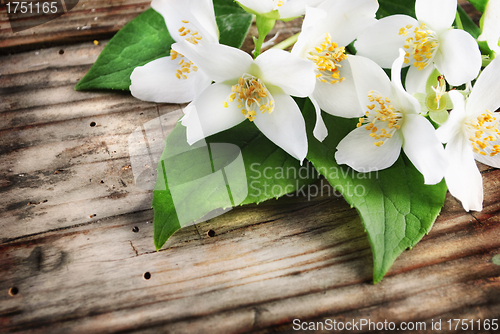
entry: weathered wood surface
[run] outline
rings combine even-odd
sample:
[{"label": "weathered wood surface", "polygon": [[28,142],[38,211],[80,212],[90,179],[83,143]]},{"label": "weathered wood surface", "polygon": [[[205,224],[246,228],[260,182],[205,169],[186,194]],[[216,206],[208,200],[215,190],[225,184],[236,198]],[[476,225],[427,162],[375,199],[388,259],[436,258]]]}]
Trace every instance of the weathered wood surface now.
[{"label": "weathered wood surface", "polygon": [[[189,333],[260,332],[292,331],[294,318],[306,321],[361,321],[427,322],[426,333],[432,333],[431,322],[440,319],[445,323],[449,319],[499,319],[500,310],[500,171],[481,165],[485,189],[484,211],[466,213],[455,199],[447,195],[445,206],[432,231],[413,249],[402,254],[384,280],[376,286],[371,284],[372,264],[370,247],[356,212],[340,198],[326,194],[310,199],[298,196],[237,208],[208,222],[180,229],[159,252],[155,251],[152,240],[151,191],[135,183],[130,154],[129,136],[141,126],[152,131],[172,127],[179,112],[179,105],[160,105],[138,101],[127,94],[112,92],[74,92],[73,86],[89,69],[106,42],[94,45],[92,36],[81,33],[86,42],[18,53],[0,57],[0,310],[0,332],[81,333],[125,332],[155,333],[162,332]],[[2,39],[4,49],[14,45],[34,46],[47,40],[19,33],[20,42],[13,36]],[[99,4],[111,13],[147,5],[137,1],[112,1]],[[110,14],[109,22],[126,22],[131,12]],[[94,13],[75,12],[83,22]],[[47,23],[47,37],[58,28]],[[282,26],[290,35],[297,27]],[[66,41],[68,35],[63,34],[54,40]],[[99,2],[81,0],[80,5]]]}]

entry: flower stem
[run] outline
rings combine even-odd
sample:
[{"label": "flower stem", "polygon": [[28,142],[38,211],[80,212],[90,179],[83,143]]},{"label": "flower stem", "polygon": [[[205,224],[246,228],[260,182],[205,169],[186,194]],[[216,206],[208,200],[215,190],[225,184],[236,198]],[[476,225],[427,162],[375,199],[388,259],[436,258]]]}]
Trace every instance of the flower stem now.
[{"label": "flower stem", "polygon": [[298,37],[300,33],[298,33],[286,39],[272,47],[272,49],[278,49],[283,50],[291,46],[298,41]]},{"label": "flower stem", "polygon": [[253,54],[255,59],[256,58],[257,58],[261,51],[262,46],[263,42],[264,44],[265,38],[274,27],[276,20],[276,19],[269,18],[262,15],[256,15],[256,23],[258,31],[258,39],[254,39],[255,46],[255,50]]}]

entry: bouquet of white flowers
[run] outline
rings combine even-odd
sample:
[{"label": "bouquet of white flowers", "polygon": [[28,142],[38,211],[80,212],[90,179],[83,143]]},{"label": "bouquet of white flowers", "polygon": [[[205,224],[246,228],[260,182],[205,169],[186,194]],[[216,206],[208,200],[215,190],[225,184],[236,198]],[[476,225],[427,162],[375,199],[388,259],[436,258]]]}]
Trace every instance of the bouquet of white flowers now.
[{"label": "bouquet of white flowers", "polygon": [[[500,50],[500,2],[496,0],[469,1],[484,15],[478,28],[454,0],[407,0],[396,3],[382,0],[153,0],[150,8],[127,25],[111,40],[87,75],[78,83],[77,89],[127,89],[138,99],[160,103],[187,103],[178,124],[166,139],[164,151],[159,161],[153,201],[154,215],[154,242],[158,250],[178,228],[214,217],[233,207],[312,190],[320,175],[358,211],[372,247],[374,262],[374,282],[380,281],[401,252],[414,246],[431,228],[443,205],[447,189],[461,202],[465,210],[481,211],[483,198],[482,179],[474,160],[500,168],[500,117],[496,111],[500,106],[500,61],[494,58]],[[272,47],[273,39],[266,41],[277,20],[287,21],[305,15],[300,33]],[[252,55],[240,49],[254,18],[258,33]]]}]

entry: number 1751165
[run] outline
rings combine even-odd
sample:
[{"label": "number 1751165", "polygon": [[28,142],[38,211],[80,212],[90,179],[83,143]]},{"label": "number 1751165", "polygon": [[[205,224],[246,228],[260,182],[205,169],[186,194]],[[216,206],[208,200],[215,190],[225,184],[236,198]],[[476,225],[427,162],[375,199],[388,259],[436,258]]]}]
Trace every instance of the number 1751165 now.
[{"label": "number 1751165", "polygon": [[7,2],[6,6],[7,8],[7,13],[10,14],[20,13],[24,14],[28,13],[33,14],[46,14],[53,13],[53,14],[58,12],[57,2]]}]

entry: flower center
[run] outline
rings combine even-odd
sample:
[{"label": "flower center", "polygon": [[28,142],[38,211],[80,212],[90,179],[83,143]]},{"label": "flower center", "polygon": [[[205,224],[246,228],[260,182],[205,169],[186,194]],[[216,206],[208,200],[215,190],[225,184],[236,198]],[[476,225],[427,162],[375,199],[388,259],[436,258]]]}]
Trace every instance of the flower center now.
[{"label": "flower center", "polygon": [[406,52],[404,63],[407,64],[410,62],[410,57],[413,57],[414,61],[413,65],[422,71],[430,62],[438,48],[438,41],[437,34],[431,30],[426,30],[426,26],[423,22],[420,26],[411,31],[412,25],[408,25],[399,29],[399,35],[407,36],[410,35],[406,40],[404,47]]},{"label": "flower center", "polygon": [[345,47],[340,47],[335,43],[331,41],[331,35],[326,33],[324,42],[314,48],[314,50],[309,52],[307,58],[315,63],[317,67],[316,70],[316,78],[322,82],[333,84],[341,82],[346,79],[344,77],[340,77],[340,69],[343,65],[339,64],[348,57],[345,53]]},{"label": "flower center", "polygon": [[428,94],[425,101],[427,108],[431,111],[438,111],[446,109],[448,99],[447,96],[446,85],[445,80],[443,75],[438,76],[438,77],[438,82],[436,86],[430,86],[434,93]]},{"label": "flower center", "polygon": [[256,114],[256,110],[259,110],[263,113],[267,112],[271,113],[274,109],[274,104],[275,102],[272,96],[264,84],[257,78],[249,74],[245,74],[239,79],[237,84],[231,87],[231,93],[226,101],[223,102],[223,106],[228,109],[229,105],[228,102],[233,103],[236,99],[238,102],[238,108],[240,108],[243,115],[251,121],[254,121]]},{"label": "flower center", "polygon": [[493,142],[500,140],[500,133],[499,129],[500,121],[500,117],[487,109],[486,112],[480,115],[476,119],[472,119],[465,123],[467,132],[474,152],[486,156],[488,155],[492,157],[500,153],[500,144],[492,145]]},{"label": "flower center", "polygon": [[189,42],[193,44],[197,45],[202,38],[198,31],[196,31],[194,27],[190,27],[192,28],[190,29],[186,27],[187,26],[189,26],[189,21],[185,20],[181,20],[186,26],[183,26],[182,27],[178,29],[179,35],[179,36],[183,37]]},{"label": "flower center", "polygon": [[395,131],[400,130],[400,123],[402,119],[402,113],[398,111],[390,104],[391,100],[387,97],[385,99],[379,94],[371,90],[368,94],[369,101],[374,103],[366,106],[369,109],[365,112],[365,116],[360,118],[357,127],[363,126],[368,131],[370,136],[374,139],[374,145],[378,147],[384,144],[384,141],[392,137]]},{"label": "flower center", "polygon": [[195,66],[194,66],[192,62],[188,60],[181,54],[172,49],[170,51],[170,56],[171,60],[175,60],[178,58],[180,59],[178,64],[179,68],[176,70],[175,74],[178,79],[187,79],[187,75],[191,73],[191,72],[195,72],[199,69]]}]

